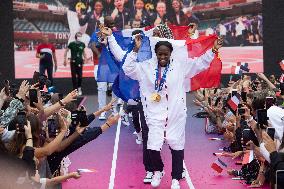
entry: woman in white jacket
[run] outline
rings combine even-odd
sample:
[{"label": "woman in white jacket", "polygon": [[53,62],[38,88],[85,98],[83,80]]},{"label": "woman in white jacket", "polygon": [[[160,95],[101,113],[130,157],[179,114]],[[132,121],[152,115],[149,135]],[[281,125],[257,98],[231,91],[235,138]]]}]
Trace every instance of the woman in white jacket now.
[{"label": "woman in white jacket", "polygon": [[[163,169],[164,165],[161,159],[160,151],[165,140],[169,144],[172,155],[172,189],[180,189],[179,180],[182,178],[185,137],[185,129],[187,113],[186,100],[187,80],[209,67],[214,57],[213,50],[216,54],[218,50],[222,45],[223,40],[219,39],[214,42],[214,47],[198,58],[188,58],[188,53],[181,53],[181,49],[186,49],[186,45],[185,41],[179,41],[167,39],[155,38],[150,38],[151,47],[155,46],[152,53],[152,58],[143,62],[137,62],[137,55],[138,51],[141,46],[141,35],[135,36],[135,46],[132,52],[128,53],[122,68],[125,74],[129,77],[139,82],[141,99],[146,120],[149,130],[147,146],[149,150],[150,156],[154,170],[154,175],[151,184],[154,188],[159,186],[164,173]],[[112,51],[120,50],[114,46]]]}]

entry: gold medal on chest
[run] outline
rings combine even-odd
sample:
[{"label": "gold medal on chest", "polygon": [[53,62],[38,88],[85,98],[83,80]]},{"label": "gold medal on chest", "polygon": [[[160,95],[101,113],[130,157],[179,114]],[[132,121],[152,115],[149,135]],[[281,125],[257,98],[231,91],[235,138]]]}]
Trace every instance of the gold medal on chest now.
[{"label": "gold medal on chest", "polygon": [[161,98],[160,94],[156,93],[153,93],[151,97],[151,100],[155,102],[159,102],[161,99]]}]

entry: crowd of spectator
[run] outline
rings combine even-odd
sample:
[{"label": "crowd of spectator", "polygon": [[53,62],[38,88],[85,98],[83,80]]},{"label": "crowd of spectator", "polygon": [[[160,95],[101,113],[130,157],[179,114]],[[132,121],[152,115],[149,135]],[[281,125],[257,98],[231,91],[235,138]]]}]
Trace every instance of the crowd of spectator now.
[{"label": "crowd of spectator", "polygon": [[95,139],[109,128],[117,123],[120,115],[113,115],[109,116],[105,123],[99,126],[89,127],[90,123],[99,115],[103,112],[109,111],[112,107],[113,101],[101,109],[94,113],[86,114],[86,110],[77,99],[78,94],[77,90],[72,91],[65,96],[50,91],[46,92],[43,90],[48,83],[45,76],[40,76],[35,72],[35,82],[31,84],[25,80],[21,83],[20,88],[6,80],[3,88],[0,93],[0,158],[1,166],[0,175],[1,179],[0,188],[19,188],[23,189],[40,188],[58,188],[61,182],[71,178],[80,179],[80,171],[68,173],[68,172],[63,173],[61,163],[64,157],[78,149],[87,143]]},{"label": "crowd of spectator", "polygon": [[[223,149],[221,154],[216,153],[215,155],[222,156],[223,160],[226,161],[226,157],[235,159],[237,164],[243,165],[238,169],[228,169],[228,174],[243,180],[252,187],[262,187],[266,182],[273,188],[283,188],[284,153],[284,142],[283,138],[284,130],[284,112],[283,108],[284,96],[284,92],[283,83],[278,82],[272,74],[268,79],[263,73],[258,73],[255,79],[248,75],[245,75],[240,79],[236,81],[231,80],[228,85],[221,88],[200,90],[195,93],[196,98],[193,102],[204,110],[196,115],[200,117],[207,117],[209,123],[206,128],[206,132],[212,134],[217,134],[222,136],[227,144]],[[250,153],[253,157],[250,161],[244,162],[246,158]],[[276,178],[278,181],[278,186],[274,187],[276,183]]]},{"label": "crowd of spectator", "polygon": [[242,16],[232,19],[228,21],[221,21],[216,28],[217,33],[221,36],[225,37],[225,46],[242,46],[257,45],[261,45],[262,43],[263,34],[262,23],[262,15],[256,15],[254,16]]}]

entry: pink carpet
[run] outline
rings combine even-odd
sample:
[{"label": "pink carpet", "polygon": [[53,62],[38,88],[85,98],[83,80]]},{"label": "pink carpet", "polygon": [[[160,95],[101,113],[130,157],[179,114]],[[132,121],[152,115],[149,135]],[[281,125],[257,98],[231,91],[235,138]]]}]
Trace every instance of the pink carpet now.
[{"label": "pink carpet", "polygon": [[[248,187],[243,181],[233,180],[224,171],[219,175],[210,168],[211,165],[217,158],[211,154],[214,152],[220,152],[217,150],[227,145],[222,141],[211,141],[207,139],[213,135],[206,135],[204,131],[204,119],[191,118],[191,115],[195,112],[195,108],[189,110],[188,121],[186,131],[185,162],[191,179],[193,184],[196,189],[243,189]],[[69,156],[72,163],[69,170],[74,171],[81,168],[97,169],[98,173],[84,173],[79,180],[71,179],[63,184],[63,189],[76,189],[80,188],[85,189],[107,189],[109,182],[114,143],[116,128],[114,127],[104,133],[95,140],[91,142]],[[125,189],[129,188],[142,189],[151,189],[150,185],[144,185],[142,181],[145,174],[142,158],[142,145],[135,144],[135,136],[132,134],[134,130],[132,126],[128,127],[122,126],[120,138],[116,171],[115,184],[115,189]],[[162,156],[165,166],[165,175],[159,189],[166,189],[170,188],[171,182],[171,155],[168,146],[164,145],[162,152]],[[240,168],[240,166],[235,166],[233,161],[228,158],[221,158],[229,167]],[[186,180],[181,180],[181,189],[189,189]],[[95,121],[96,127],[102,122]],[[269,187],[263,187],[265,189]],[[87,100],[88,105],[90,105]]]}]

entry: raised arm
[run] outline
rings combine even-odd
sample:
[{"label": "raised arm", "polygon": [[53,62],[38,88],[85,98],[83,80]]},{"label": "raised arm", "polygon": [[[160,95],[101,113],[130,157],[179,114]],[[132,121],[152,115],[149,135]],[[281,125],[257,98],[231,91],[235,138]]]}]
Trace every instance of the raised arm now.
[{"label": "raised arm", "polygon": [[138,82],[141,78],[142,73],[141,64],[140,65],[137,61],[137,55],[138,51],[141,46],[142,41],[141,36],[136,36],[135,39],[135,46],[133,50],[133,51],[128,54],[124,63],[122,67],[123,70],[125,74],[129,77],[134,80],[138,80]]},{"label": "raised arm", "polygon": [[188,58],[186,62],[188,64],[184,67],[185,75],[186,77],[190,78],[207,69],[214,58],[215,54],[212,52],[217,52],[219,48],[221,48],[223,43],[223,39],[222,38],[218,38],[214,43],[214,44],[213,48],[206,51],[202,56],[193,58]]},{"label": "raised arm", "polygon": [[123,59],[126,53],[126,51],[123,51],[123,50],[118,44],[116,41],[115,37],[112,35],[110,36],[108,36],[108,45],[109,49],[114,56],[116,60],[121,62]]},{"label": "raised arm", "polygon": [[210,49],[206,51],[206,53],[199,57],[194,58],[190,58],[187,60],[187,64],[184,68],[186,77],[188,77],[190,78],[196,75],[206,69],[210,66],[210,64],[214,58],[214,54],[211,49]]}]

